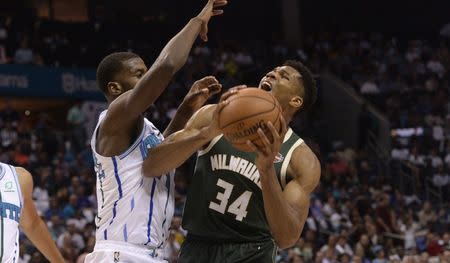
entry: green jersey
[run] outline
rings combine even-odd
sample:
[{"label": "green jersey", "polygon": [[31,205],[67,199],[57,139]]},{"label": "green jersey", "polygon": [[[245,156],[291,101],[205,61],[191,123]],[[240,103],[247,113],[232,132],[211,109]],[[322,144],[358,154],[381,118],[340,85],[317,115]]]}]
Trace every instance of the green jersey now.
[{"label": "green jersey", "polygon": [[[271,238],[271,232],[265,214],[264,206],[259,173],[255,164],[256,154],[243,152],[236,149],[222,136],[218,136],[210,142],[207,148],[198,152],[197,162],[185,205],[183,217],[183,228],[187,230],[190,235],[207,240],[217,240],[223,242],[253,242],[259,240],[266,240]],[[290,159],[295,148],[304,141],[289,128],[279,153],[274,162],[275,171],[280,184],[283,189],[289,181],[286,173]]]}]

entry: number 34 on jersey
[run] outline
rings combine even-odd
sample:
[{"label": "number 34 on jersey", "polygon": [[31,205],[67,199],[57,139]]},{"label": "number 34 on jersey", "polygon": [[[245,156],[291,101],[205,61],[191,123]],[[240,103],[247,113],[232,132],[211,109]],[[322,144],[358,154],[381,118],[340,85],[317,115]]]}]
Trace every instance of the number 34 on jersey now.
[{"label": "number 34 on jersey", "polygon": [[230,197],[233,191],[234,185],[225,181],[219,178],[216,185],[223,189],[223,191],[218,191],[215,202],[211,201],[209,204],[209,208],[223,214],[227,212],[236,215],[235,220],[242,221],[247,215],[247,209],[250,199],[252,195],[252,192],[246,191],[242,194],[228,206]]}]

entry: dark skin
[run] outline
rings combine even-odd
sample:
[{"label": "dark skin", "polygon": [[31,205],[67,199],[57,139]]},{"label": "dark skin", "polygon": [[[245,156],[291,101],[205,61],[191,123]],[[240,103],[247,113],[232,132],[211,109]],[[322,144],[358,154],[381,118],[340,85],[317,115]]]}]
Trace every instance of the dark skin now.
[{"label": "dark skin", "polygon": [[[208,23],[211,17],[222,14],[223,10],[217,9],[227,4],[227,0],[209,0],[199,15],[194,18],[173,38],[167,44],[149,70],[141,58],[133,58],[123,62],[123,70],[116,75],[114,79],[108,83],[105,96],[109,104],[107,113],[98,130],[97,137],[96,149],[99,154],[110,157],[119,155],[127,150],[141,132],[144,120],[143,112],[152,105],[165,89],[176,72],[185,64],[194,41],[199,36],[207,42]],[[197,109],[188,99],[185,103],[181,105],[174,120],[169,127],[168,133],[181,129],[187,120]],[[218,88],[218,83],[208,82],[201,86],[200,90],[208,89],[206,93],[212,96]],[[194,96],[193,100],[198,100]],[[201,94],[197,94],[199,98]]]},{"label": "dark skin", "polygon": [[[278,132],[270,122],[267,124],[274,141],[270,141],[262,130],[258,130],[259,137],[265,143],[259,147],[249,141],[247,142],[256,154],[256,165],[260,174],[265,212],[273,237],[280,248],[286,248],[295,244],[301,233],[308,214],[309,206],[309,196],[319,182],[321,170],[320,164],[317,158],[310,148],[304,143],[295,148],[287,169],[287,176],[293,179],[282,189],[276,176],[274,165],[274,160],[280,150],[287,128],[286,123],[290,122],[296,113],[303,105],[304,88],[302,78],[299,72],[290,66],[281,66],[268,73],[261,81],[259,87],[273,94],[283,108],[282,131]],[[171,135],[161,144],[150,150],[149,157],[143,162],[144,173],[155,174],[160,174],[176,168],[189,158],[193,153],[221,134],[218,124],[218,115],[223,107],[227,105],[229,97],[239,93],[240,87],[232,90],[223,95],[218,105],[206,105],[193,115],[184,129]]]}]

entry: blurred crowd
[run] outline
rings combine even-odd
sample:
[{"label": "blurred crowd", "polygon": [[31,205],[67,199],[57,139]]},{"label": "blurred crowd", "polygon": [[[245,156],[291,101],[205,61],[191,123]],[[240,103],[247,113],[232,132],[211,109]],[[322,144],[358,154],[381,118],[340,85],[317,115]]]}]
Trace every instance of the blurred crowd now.
[{"label": "blurred crowd", "polygon": [[[310,212],[301,237],[294,247],[277,253],[277,262],[291,263],[310,262],[330,263],[335,262],[450,262],[450,209],[447,190],[450,179],[449,71],[450,67],[449,39],[442,37],[433,43],[421,40],[403,41],[382,34],[332,33],[319,33],[305,39],[303,48],[290,48],[282,43],[275,42],[264,45],[250,41],[243,47],[242,43],[229,41],[209,46],[196,46],[187,63],[155,105],[146,114],[162,131],[173,116],[188,87],[196,80],[208,74],[214,74],[226,88],[243,83],[256,84],[265,71],[287,59],[302,59],[315,72],[330,72],[335,74],[382,111],[391,121],[393,145],[389,160],[391,173],[387,174],[364,148],[354,149],[335,142],[330,149],[321,147],[325,142],[310,143],[320,156],[322,167],[321,183],[312,196]],[[96,209],[95,182],[92,156],[88,142],[90,131],[84,124],[87,117],[78,102],[68,111],[65,123],[59,123],[49,114],[42,114],[35,121],[7,106],[0,109],[0,161],[26,167],[33,175],[35,188],[33,194],[40,216],[45,219],[53,237],[69,262],[83,262],[85,254],[93,249],[95,226],[93,221]],[[147,58],[153,58],[160,43],[146,42],[142,39],[111,41],[100,51],[108,29],[97,23],[82,26],[41,23],[22,31],[15,28],[21,28],[6,18],[0,20],[0,63],[8,63],[59,66],[95,67],[102,55],[114,50],[131,50]],[[176,171],[176,206],[166,256],[174,263],[186,233],[181,226],[182,211],[193,167],[192,160]],[[20,262],[42,262],[42,257],[22,236]],[[412,179],[411,186],[404,191],[393,184],[405,167]],[[441,192],[436,202],[425,195],[427,187],[434,187]],[[80,34],[88,26],[85,37]]]}]

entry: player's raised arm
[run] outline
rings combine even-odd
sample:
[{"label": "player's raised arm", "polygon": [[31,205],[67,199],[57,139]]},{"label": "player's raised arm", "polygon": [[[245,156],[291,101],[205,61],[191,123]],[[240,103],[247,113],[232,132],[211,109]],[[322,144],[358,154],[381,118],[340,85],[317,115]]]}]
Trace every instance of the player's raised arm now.
[{"label": "player's raised arm", "polygon": [[222,86],[214,76],[208,76],[199,80],[194,83],[189,91],[178,108],[174,117],[169,124],[163,133],[163,136],[166,137],[173,133],[182,129],[186,124],[193,114],[203,106],[210,97],[220,92],[222,87]]},{"label": "player's raised arm", "polygon": [[[176,36],[172,38],[164,48],[152,66],[140,79],[134,88],[124,93],[110,104],[106,123],[111,123],[115,127],[119,126],[126,127],[134,123],[141,114],[150,106],[151,106],[165,89],[175,73],[184,65],[194,42],[199,34],[203,40],[207,40],[207,34],[208,22],[212,16],[223,14],[223,11],[216,8],[226,5],[226,0],[209,0],[199,15],[191,19],[188,23]],[[122,92],[115,82],[110,82],[107,88],[112,95],[116,91],[118,95]]]},{"label": "player's raised arm", "polygon": [[20,222],[20,226],[28,238],[49,261],[53,263],[64,263],[65,261],[61,254],[58,250],[54,241],[53,241],[45,223],[38,215],[32,198],[33,184],[33,180],[31,174],[23,168],[16,168],[23,198],[23,207]]}]

